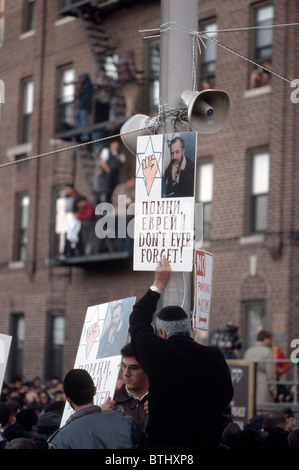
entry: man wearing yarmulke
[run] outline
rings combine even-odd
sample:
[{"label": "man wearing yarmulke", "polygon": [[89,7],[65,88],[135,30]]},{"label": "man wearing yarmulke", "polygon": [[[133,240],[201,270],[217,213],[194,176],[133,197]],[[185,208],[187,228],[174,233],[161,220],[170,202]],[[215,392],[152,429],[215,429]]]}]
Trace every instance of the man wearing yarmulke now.
[{"label": "man wearing yarmulke", "polygon": [[63,385],[66,398],[67,401],[75,411],[66,422],[66,424],[56,431],[47,441],[49,449],[134,449],[139,446],[140,432],[134,419],[117,411],[102,411],[100,406],[94,404],[94,397],[96,393],[96,389],[92,378],[86,370],[82,369],[72,369],[65,376]]},{"label": "man wearing yarmulke", "polygon": [[171,267],[167,259],[162,259],[156,268],[154,283],[134,306],[130,318],[130,328],[131,342],[135,356],[149,378],[149,420],[147,429],[148,447],[154,449],[213,449],[218,447],[222,432],[222,416],[233,396],[233,390],[231,378],[228,366],[222,354],[217,348],[199,344],[192,339],[191,323],[185,311],[180,306],[167,306],[156,312],[157,304],[161,294],[169,282],[171,275]]}]

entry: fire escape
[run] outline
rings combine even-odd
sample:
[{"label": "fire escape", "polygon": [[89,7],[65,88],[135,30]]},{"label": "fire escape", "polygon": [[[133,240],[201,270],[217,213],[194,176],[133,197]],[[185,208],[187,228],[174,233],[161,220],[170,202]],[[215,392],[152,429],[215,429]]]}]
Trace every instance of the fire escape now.
[{"label": "fire escape", "polygon": [[[124,103],[121,90],[115,83],[110,88],[111,96],[110,104],[113,103],[113,111],[104,116],[99,116],[95,109],[95,101],[93,97],[92,121],[87,128],[75,128],[65,122],[67,109],[64,103],[57,103],[56,109],[55,130],[54,138],[70,142],[74,145],[73,170],[73,175],[77,167],[83,175],[87,190],[86,196],[95,206],[98,202],[93,188],[92,179],[94,173],[96,161],[95,147],[91,144],[74,147],[80,141],[80,137],[85,131],[89,136],[89,141],[98,140],[118,133],[121,126],[126,119],[124,115]],[[112,61],[117,45],[113,38],[108,37],[102,25],[101,17],[112,11],[137,2],[140,0],[98,0],[97,5],[90,1],[71,1],[58,11],[61,16],[72,16],[78,18],[83,29],[87,44],[94,60],[99,76],[107,64],[107,60]],[[91,267],[99,262],[131,258],[131,251],[118,251],[117,246],[117,240],[108,238],[99,239],[95,234],[95,223],[99,220],[97,216],[88,236],[88,245],[83,255],[65,256],[59,249],[61,242],[61,235],[54,234],[51,244],[50,265],[55,266],[72,266]],[[67,103],[68,109],[73,109],[73,103]],[[53,168],[53,179],[59,170]]]}]

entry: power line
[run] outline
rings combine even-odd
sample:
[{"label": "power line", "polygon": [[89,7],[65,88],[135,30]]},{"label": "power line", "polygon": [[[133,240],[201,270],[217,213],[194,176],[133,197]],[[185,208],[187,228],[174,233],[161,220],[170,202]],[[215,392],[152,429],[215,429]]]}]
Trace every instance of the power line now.
[{"label": "power line", "polygon": [[[292,27],[299,26],[299,23],[290,23],[288,24],[278,24],[259,26],[246,27],[225,29],[212,31],[206,31],[202,32],[189,30],[183,26],[181,30],[177,28],[177,31],[188,33],[200,39],[201,43],[203,38],[212,41],[221,47],[239,57],[285,81],[292,85],[293,81],[255,62],[247,57],[223,44],[215,38],[209,36],[208,34],[212,34],[236,32],[241,32],[253,30],[266,30],[278,28]],[[71,146],[56,150],[54,150],[40,154],[0,164],[0,169],[3,168],[41,158],[88,145],[99,142],[103,142],[111,139],[120,137],[135,132],[141,131],[145,129],[139,129],[122,134],[118,134],[82,143],[79,143]],[[172,29],[173,26],[178,27],[174,21],[161,26],[158,28],[143,30],[139,30],[139,32],[159,31],[163,33],[167,32],[167,30]],[[145,37],[145,39],[161,36],[158,33],[157,35]],[[156,127],[156,124],[150,125],[147,128]],[[159,115],[157,119],[161,121],[161,116]],[[199,42],[198,46],[201,54]]]}]

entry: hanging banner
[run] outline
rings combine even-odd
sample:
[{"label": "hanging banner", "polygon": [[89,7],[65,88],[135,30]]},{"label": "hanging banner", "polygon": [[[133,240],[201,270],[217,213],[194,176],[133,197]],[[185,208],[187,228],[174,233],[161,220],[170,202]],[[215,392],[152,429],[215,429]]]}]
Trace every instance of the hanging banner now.
[{"label": "hanging banner", "polygon": [[1,392],[4,380],[5,373],[10,349],[12,337],[8,335],[2,334],[0,332],[0,394]]},{"label": "hanging banner", "polygon": [[[75,361],[74,368],[85,369],[90,374],[93,379],[97,392],[94,398],[94,405],[102,405],[109,397],[113,398],[120,368],[121,358],[120,350],[126,344],[128,335],[129,318],[137,297],[132,297],[94,306],[88,307],[83,327]],[[60,426],[63,426],[73,411],[70,405],[66,403]]]},{"label": "hanging banner", "polygon": [[166,257],[171,264],[172,270],[184,272],[193,270],[194,220],[194,201],[195,167],[197,147],[197,133],[192,131],[187,133],[144,136],[138,137],[137,144],[135,207],[134,252],[134,270],[142,270],[154,271],[160,259]]},{"label": "hanging banner", "polygon": [[193,321],[193,328],[207,332],[209,327],[209,321],[211,300],[212,288],[213,255],[203,250],[195,250],[194,259],[194,298]]}]

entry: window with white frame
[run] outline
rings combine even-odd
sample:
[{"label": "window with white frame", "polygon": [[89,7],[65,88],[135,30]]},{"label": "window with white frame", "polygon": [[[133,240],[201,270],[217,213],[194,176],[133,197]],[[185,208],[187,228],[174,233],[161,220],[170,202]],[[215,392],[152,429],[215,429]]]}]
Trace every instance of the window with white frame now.
[{"label": "window with white frame", "polygon": [[28,236],[29,214],[30,201],[29,197],[27,193],[18,193],[16,196],[16,202],[15,225],[15,242],[14,257],[14,261],[25,261],[27,257]]},{"label": "window with white frame", "polygon": [[65,316],[63,312],[59,310],[54,310],[49,312],[48,313],[47,333],[48,335],[47,340],[46,355],[45,372],[45,376],[48,377],[52,375],[58,376],[62,376],[63,352],[65,341]]},{"label": "window with white frame", "polygon": [[22,97],[21,120],[21,126],[20,139],[20,143],[25,143],[30,142],[31,138],[31,134],[32,118],[34,103],[34,83],[31,77],[23,80],[21,85],[22,91]]},{"label": "window with white frame", "polygon": [[36,25],[36,0],[25,0],[24,7],[25,11],[24,18],[24,22],[23,33],[34,30]]},{"label": "window with white frame", "polygon": [[25,315],[22,313],[13,313],[11,316],[11,327],[12,341],[10,359],[9,358],[11,376],[16,375],[22,375],[23,371],[24,341],[25,343]]},{"label": "window with white frame", "polygon": [[149,113],[153,114],[158,112],[159,101],[160,97],[160,46],[159,42],[152,42],[149,47]]},{"label": "window with white frame", "polygon": [[[201,53],[199,58],[200,66],[200,88],[212,88],[214,87],[216,72],[217,45],[214,41],[208,39],[204,39],[205,47],[201,46]],[[202,31],[205,35],[214,39],[217,39],[217,23],[215,19],[210,20],[205,22],[200,23],[199,27],[199,31]]]},{"label": "window with white frame", "polygon": [[255,21],[253,25],[260,29],[255,29],[255,44],[254,59],[260,63],[264,60],[272,58],[273,42],[273,29],[268,28],[273,24],[274,18],[274,8],[271,2],[267,4],[264,4],[254,8]]},{"label": "window with white frame", "polygon": [[213,163],[210,161],[205,159],[203,162],[199,161],[197,167],[197,188],[196,201],[203,204],[203,240],[207,240],[210,239],[211,217],[212,208],[213,190],[213,171],[214,173]]},{"label": "window with white frame", "polygon": [[57,101],[55,121],[55,128],[57,132],[71,128],[73,125],[74,105],[75,95],[75,72],[72,64],[69,64],[58,68],[58,80],[57,97]]},{"label": "window with white frame", "polygon": [[[264,3],[252,6],[252,23],[255,28],[251,31],[250,51],[251,58],[256,65],[250,63],[249,66],[250,83],[249,84],[250,88],[255,88],[270,84],[271,80],[271,73],[267,70],[271,70],[271,66],[273,50],[273,30],[271,26],[274,22],[274,8],[272,2],[264,2]],[[258,65],[264,66],[262,68],[258,66]]]},{"label": "window with white frame", "polygon": [[270,165],[270,157],[269,153],[265,151],[266,152],[255,152],[250,155],[250,199],[249,222],[249,233],[257,233],[266,231],[267,227],[268,205]]}]

